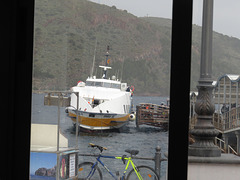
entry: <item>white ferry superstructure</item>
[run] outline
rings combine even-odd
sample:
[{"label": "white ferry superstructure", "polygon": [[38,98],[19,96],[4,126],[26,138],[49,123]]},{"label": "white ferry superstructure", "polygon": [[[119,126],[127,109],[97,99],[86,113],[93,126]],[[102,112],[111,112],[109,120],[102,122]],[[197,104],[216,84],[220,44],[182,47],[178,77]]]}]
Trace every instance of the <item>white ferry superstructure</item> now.
[{"label": "white ferry superstructure", "polygon": [[[114,129],[119,128],[125,125],[129,122],[129,116],[131,112],[132,94],[134,89],[130,88],[126,83],[121,83],[114,75],[111,79],[107,79],[107,70],[112,68],[107,65],[109,64],[108,57],[109,55],[107,51],[106,59],[106,66],[99,66],[104,72],[102,78],[96,78],[95,76],[87,78],[86,82],[78,82],[77,86],[72,87],[71,101],[69,107],[67,107],[68,113],[75,126],[77,118],[80,127],[90,130],[101,130]],[[77,101],[77,93],[79,97]],[[76,105],[78,101],[78,106]]]}]

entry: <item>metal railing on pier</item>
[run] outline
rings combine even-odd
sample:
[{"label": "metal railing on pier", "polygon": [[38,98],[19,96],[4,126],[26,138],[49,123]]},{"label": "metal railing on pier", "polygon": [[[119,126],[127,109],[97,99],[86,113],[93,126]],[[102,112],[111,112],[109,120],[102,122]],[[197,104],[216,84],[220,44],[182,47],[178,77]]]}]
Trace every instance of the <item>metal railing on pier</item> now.
[{"label": "metal railing on pier", "polygon": [[215,137],[215,143],[218,147],[219,146],[220,149],[225,153],[231,153],[237,155],[239,154],[229,145],[226,147],[225,141],[219,138]]},{"label": "metal railing on pier", "polygon": [[229,111],[222,114],[214,114],[213,123],[215,127],[221,131],[232,130],[239,128],[240,128],[240,107],[236,107],[238,108],[233,108]]},{"label": "metal railing on pier", "polygon": [[[161,172],[160,174],[161,170],[161,162],[163,161],[167,161],[167,159],[166,158],[162,158],[161,151],[161,149],[158,145],[156,148],[155,156],[153,157],[143,157],[133,156],[132,159],[143,160],[147,160],[147,161],[151,160],[154,161],[155,165],[155,170],[156,172],[159,176],[160,178]],[[90,154],[79,153],[78,155],[81,156],[88,156],[93,157],[97,157],[100,155]]]},{"label": "metal railing on pier", "polygon": [[[223,133],[226,131],[231,132],[229,131],[234,131],[240,129],[240,107],[236,108],[233,108],[229,111],[221,114],[222,113],[214,113],[213,118],[213,123],[214,127]],[[195,125],[197,120],[197,116],[195,115],[191,117],[190,118],[190,129],[192,129],[194,125]]]}]

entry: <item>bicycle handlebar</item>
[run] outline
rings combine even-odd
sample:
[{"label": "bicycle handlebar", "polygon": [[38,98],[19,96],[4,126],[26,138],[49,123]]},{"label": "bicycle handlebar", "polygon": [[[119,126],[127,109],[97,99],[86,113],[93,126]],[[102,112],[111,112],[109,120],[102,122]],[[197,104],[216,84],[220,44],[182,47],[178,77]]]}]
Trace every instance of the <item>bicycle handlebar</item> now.
[{"label": "bicycle handlebar", "polygon": [[96,145],[92,143],[89,143],[89,144],[92,148],[97,147],[102,153],[103,150],[107,150],[107,148],[105,147],[101,147],[103,146]]}]

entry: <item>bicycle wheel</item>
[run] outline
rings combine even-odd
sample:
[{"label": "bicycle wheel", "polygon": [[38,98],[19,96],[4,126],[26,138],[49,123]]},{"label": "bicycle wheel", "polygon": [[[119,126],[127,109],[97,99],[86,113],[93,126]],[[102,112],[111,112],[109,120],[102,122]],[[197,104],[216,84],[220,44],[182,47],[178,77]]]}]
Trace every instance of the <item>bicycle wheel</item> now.
[{"label": "bicycle wheel", "polygon": [[92,170],[92,166],[95,164],[91,162],[84,162],[78,165],[78,180],[102,180],[102,175],[101,171],[98,166],[95,166]]},{"label": "bicycle wheel", "polygon": [[[159,180],[159,176],[157,174],[155,170],[150,167],[146,166],[137,166],[136,169],[138,171],[142,178],[142,180]],[[133,168],[129,173],[127,177],[127,180],[140,180],[134,170]]]}]

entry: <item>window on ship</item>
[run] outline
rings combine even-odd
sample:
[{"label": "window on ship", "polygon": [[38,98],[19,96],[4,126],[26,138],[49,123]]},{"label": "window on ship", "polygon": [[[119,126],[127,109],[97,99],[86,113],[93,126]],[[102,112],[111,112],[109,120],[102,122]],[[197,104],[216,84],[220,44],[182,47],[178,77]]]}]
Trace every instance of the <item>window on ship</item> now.
[{"label": "window on ship", "polygon": [[86,86],[94,86],[95,82],[93,81],[86,81]]},{"label": "window on ship", "polygon": [[112,84],[112,88],[120,89],[120,84]]},{"label": "window on ship", "polygon": [[106,83],[106,82],[102,85],[107,88],[111,88],[111,83]]},{"label": "window on ship", "polygon": [[100,104],[100,100],[96,99],[94,99],[93,104],[92,103],[93,107],[95,107]]},{"label": "window on ship", "polygon": [[95,82],[95,86],[100,87],[102,87],[102,84],[104,83],[100,82]]}]

